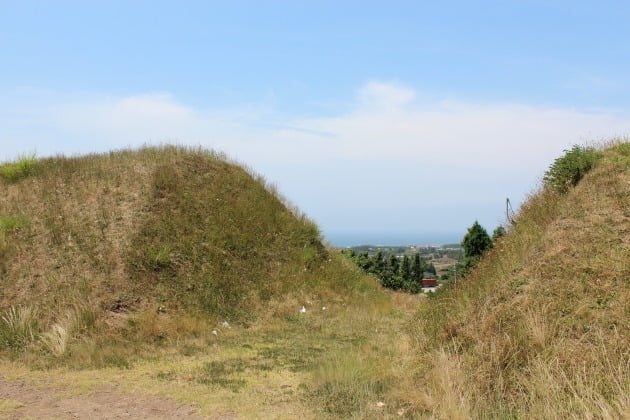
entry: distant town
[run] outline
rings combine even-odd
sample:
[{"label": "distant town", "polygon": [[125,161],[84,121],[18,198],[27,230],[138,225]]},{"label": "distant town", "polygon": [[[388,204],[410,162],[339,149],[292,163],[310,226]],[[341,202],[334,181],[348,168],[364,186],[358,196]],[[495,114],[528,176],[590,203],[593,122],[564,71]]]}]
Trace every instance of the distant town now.
[{"label": "distant town", "polygon": [[366,253],[370,258],[380,252],[386,259],[392,255],[402,258],[406,255],[410,258],[418,252],[424,260],[435,267],[438,278],[448,277],[450,270],[459,262],[463,260],[463,249],[460,244],[454,243],[437,245],[436,244],[426,245],[396,245],[392,246],[370,245],[363,245],[348,247],[341,247],[340,250],[352,250],[357,254],[362,254]]}]

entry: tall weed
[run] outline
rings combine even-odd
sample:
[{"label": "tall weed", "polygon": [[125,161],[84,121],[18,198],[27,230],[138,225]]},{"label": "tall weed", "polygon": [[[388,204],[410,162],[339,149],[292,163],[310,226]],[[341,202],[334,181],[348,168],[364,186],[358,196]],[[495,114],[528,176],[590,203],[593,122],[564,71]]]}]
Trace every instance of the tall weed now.
[{"label": "tall weed", "polygon": [[30,306],[12,306],[0,319],[0,347],[15,350],[21,350],[32,342],[36,336],[38,324],[36,314],[36,310]]}]

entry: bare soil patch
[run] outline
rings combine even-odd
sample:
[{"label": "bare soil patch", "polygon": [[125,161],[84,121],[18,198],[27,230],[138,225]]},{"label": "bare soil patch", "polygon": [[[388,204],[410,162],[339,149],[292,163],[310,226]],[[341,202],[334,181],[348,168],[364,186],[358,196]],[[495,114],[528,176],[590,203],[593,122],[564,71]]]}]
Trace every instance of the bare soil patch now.
[{"label": "bare soil patch", "polygon": [[[42,419],[74,419],[79,418],[102,419],[139,418],[162,419],[170,419],[185,418],[190,419],[201,418],[196,407],[167,399],[148,396],[137,393],[123,393],[115,385],[105,385],[98,387],[86,395],[70,396],[61,389],[41,387],[36,387],[21,381],[10,381],[0,377],[0,402],[9,400],[8,410],[0,412],[0,418],[13,419],[35,418]],[[230,418],[220,416],[216,418]]]}]

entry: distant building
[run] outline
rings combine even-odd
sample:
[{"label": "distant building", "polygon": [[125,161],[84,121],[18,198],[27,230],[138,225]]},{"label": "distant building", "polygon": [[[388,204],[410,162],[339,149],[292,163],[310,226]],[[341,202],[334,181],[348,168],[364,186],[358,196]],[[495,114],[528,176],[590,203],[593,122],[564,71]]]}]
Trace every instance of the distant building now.
[{"label": "distant building", "polygon": [[422,287],[425,288],[433,288],[438,287],[438,283],[437,276],[431,272],[424,272],[423,274],[422,283]]},{"label": "distant building", "polygon": [[433,287],[437,287],[438,285],[437,280],[434,276],[433,278],[423,278],[422,281],[422,287],[424,288]]}]

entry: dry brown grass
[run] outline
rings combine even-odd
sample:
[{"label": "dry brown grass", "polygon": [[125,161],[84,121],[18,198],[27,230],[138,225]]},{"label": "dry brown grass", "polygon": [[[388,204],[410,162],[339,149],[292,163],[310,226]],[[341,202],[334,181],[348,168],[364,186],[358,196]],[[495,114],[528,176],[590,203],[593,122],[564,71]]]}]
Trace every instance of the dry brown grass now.
[{"label": "dry brown grass", "polygon": [[[301,297],[282,310],[285,316],[257,320],[247,327],[233,324],[229,326],[206,324],[207,335],[201,328],[197,339],[184,335],[180,343],[169,343],[153,347],[153,355],[129,364],[77,370],[72,365],[38,369],[27,368],[19,361],[0,360],[0,370],[6,380],[24,382],[38,389],[52,387],[63,390],[60,401],[71,394],[75,400],[89,404],[105,383],[135,395],[154,395],[197,406],[202,414],[210,416],[235,416],[239,418],[300,418],[327,419],[349,418],[366,419],[400,418],[397,411],[408,409],[388,393],[400,372],[410,367],[413,361],[409,342],[399,339],[400,329],[410,316],[405,310],[413,308],[411,302],[397,310],[396,303],[384,297],[377,299],[365,294],[349,301],[305,296],[306,301],[300,301]],[[144,325],[142,329],[169,332],[171,328],[196,328],[197,320],[182,321],[182,317],[174,318],[167,313],[153,313],[137,314],[135,321]],[[29,406],[32,395],[20,395],[16,402]],[[10,413],[20,405],[10,404],[4,409]],[[307,307],[307,313],[298,313],[302,303]],[[218,335],[209,334],[210,329],[217,329]],[[28,394],[29,387],[24,387],[21,392]]]},{"label": "dry brown grass", "polygon": [[[54,363],[94,366],[125,365],[131,357],[151,353],[152,346],[177,342],[187,335],[194,338],[221,319],[247,324],[268,314],[268,303],[285,301],[285,295],[304,300],[309,296],[343,299],[356,293],[378,294],[376,285],[322,245],[317,227],[303,215],[286,204],[263,179],[214,152],[174,147],[162,147],[78,157],[57,157],[32,161],[20,177],[0,178],[0,313],[17,304],[36,307],[42,340],[31,340],[34,354],[23,358],[45,364],[36,354],[43,352],[53,356]],[[91,328],[75,328],[74,315],[78,307],[91,318]],[[2,168],[18,169],[25,165],[7,164]]]},{"label": "dry brown grass", "polygon": [[[316,227],[300,213],[286,204],[258,177],[213,153],[175,148],[148,149],[74,158],[61,157],[36,161],[36,171],[23,178],[0,183],[0,223],[2,236],[0,309],[29,302],[38,314],[32,333],[22,334],[15,352],[0,346],[4,372],[18,377],[63,378],[64,385],[88,386],[96,376],[198,404],[207,412],[240,412],[247,418],[284,416],[377,418],[398,417],[399,399],[388,396],[394,379],[413,365],[410,341],[399,337],[400,327],[421,300],[415,296],[383,293],[376,282],[339,254],[323,247]],[[389,401],[385,407],[376,406],[381,399]]]},{"label": "dry brown grass", "polygon": [[[544,190],[534,194],[521,209],[515,226],[462,282],[427,299],[398,293],[385,298],[376,285],[340,256],[323,248],[314,226],[243,169],[211,153],[174,148],[152,149],[78,158],[59,158],[37,161],[35,172],[0,184],[0,308],[5,315],[28,307],[38,314],[24,334],[16,334],[19,352],[6,350],[1,354],[18,360],[0,364],[20,377],[48,375],[22,366],[54,368],[49,375],[86,386],[101,378],[201,405],[206,412],[239,412],[252,417],[262,404],[286,404],[283,413],[292,416],[343,418],[622,418],[630,416],[630,339],[628,327],[630,303],[630,148],[627,142],[609,146],[600,164],[565,196]],[[421,310],[400,334],[407,313],[419,306]],[[271,391],[288,384],[291,395]],[[222,328],[224,318],[236,328]],[[306,317],[297,311],[304,304]]]},{"label": "dry brown grass", "polygon": [[468,417],[481,418],[620,418],[628,416],[628,396],[630,392],[630,333],[628,328],[630,315],[630,150],[628,142],[620,142],[607,148],[599,165],[565,196],[544,190],[534,194],[520,210],[515,226],[462,282],[433,299],[419,314],[409,330],[421,355],[415,384],[427,391],[409,399],[418,415],[442,418]]}]

